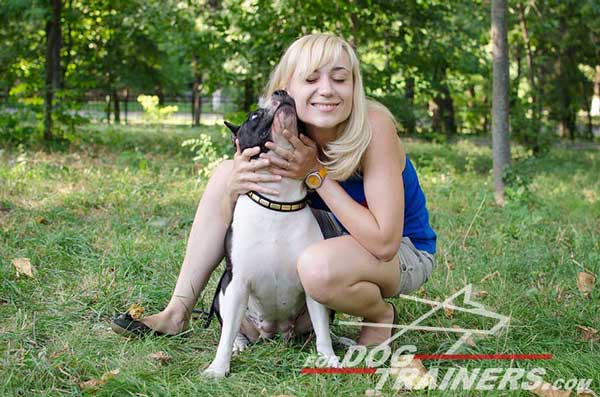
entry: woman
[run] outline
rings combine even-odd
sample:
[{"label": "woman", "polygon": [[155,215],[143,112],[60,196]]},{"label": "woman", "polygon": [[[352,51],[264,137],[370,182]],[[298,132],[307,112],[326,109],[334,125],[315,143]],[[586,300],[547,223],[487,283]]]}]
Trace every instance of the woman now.
[{"label": "woman", "polygon": [[[319,302],[335,310],[364,318],[367,323],[390,324],[395,317],[395,308],[383,298],[417,290],[427,279],[433,269],[436,237],[429,224],[425,200],[413,166],[405,154],[397,134],[393,117],[383,105],[366,100],[357,57],[347,42],[335,36],[324,34],[303,36],[290,46],[275,69],[263,96],[268,99],[275,90],[284,89],[295,99],[298,117],[306,125],[306,134],[296,138],[286,131],[282,132],[293,146],[294,150],[286,150],[271,143],[266,145],[279,156],[262,154],[258,160],[249,159],[260,152],[258,147],[236,152],[234,159],[221,162],[210,179],[199,205],[189,238],[185,257],[173,295],[167,307],[161,312],[143,319],[137,324],[159,333],[176,334],[187,328],[192,308],[215,267],[219,264],[224,254],[223,243],[237,197],[251,190],[276,195],[275,191],[260,184],[286,177],[305,180],[310,173],[309,184],[315,190],[309,195],[314,212],[328,238],[307,248],[298,260],[298,272],[306,292]],[[358,344],[375,345],[389,338],[392,331],[389,327],[362,326]],[[272,176],[255,172],[270,166]]]}]

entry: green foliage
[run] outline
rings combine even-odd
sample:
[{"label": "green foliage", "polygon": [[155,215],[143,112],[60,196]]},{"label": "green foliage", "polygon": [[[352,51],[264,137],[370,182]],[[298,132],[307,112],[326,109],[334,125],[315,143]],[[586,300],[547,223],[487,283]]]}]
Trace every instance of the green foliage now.
[{"label": "green foliage", "polygon": [[530,113],[529,107],[519,101],[512,108],[510,120],[512,137],[517,142],[531,150],[534,155],[541,155],[547,152],[557,140],[557,136],[549,125],[533,118]]},{"label": "green foliage", "polygon": [[178,110],[177,106],[159,106],[159,100],[158,96],[139,95],[137,100],[141,105],[144,111],[144,117],[150,122],[156,122],[167,119],[169,117]]},{"label": "green foliage", "polygon": [[41,135],[35,125],[23,121],[32,118],[27,110],[23,110],[12,113],[4,112],[0,112],[0,142],[5,143],[29,143],[37,137],[38,139]]},{"label": "green foliage", "polygon": [[223,127],[216,130],[218,131],[211,135],[205,133],[195,138],[186,140],[182,143],[182,147],[186,147],[194,153],[194,161],[198,168],[198,175],[202,178],[208,178],[212,173],[216,166],[226,159],[231,158],[233,151],[229,130]]},{"label": "green foliage", "polygon": [[[355,47],[359,55],[367,94],[390,106],[406,133],[437,137],[449,132],[443,123],[435,122],[431,104],[443,105],[445,114],[453,107],[453,120],[459,134],[487,134],[490,126],[491,88],[489,50],[489,2],[464,0],[448,1],[341,2],[329,4],[318,1],[282,0],[278,2],[237,0],[183,2],[174,0],[93,1],[63,1],[60,91],[56,100],[59,135],[69,136],[75,124],[84,120],[65,119],[88,94],[122,97],[127,93],[146,93],[159,96],[176,93],[189,95],[192,85],[203,98],[220,88],[231,93],[238,108],[247,111],[254,106],[273,68],[287,46],[298,37],[311,32],[329,32],[343,36]],[[546,150],[559,124],[570,130],[580,122],[576,115],[589,107],[595,68],[600,62],[598,47],[600,8],[595,0],[576,0],[533,3],[519,0],[510,0],[509,7],[513,132],[518,141],[530,147],[536,155]],[[0,5],[0,36],[3,46],[0,56],[0,97],[29,108],[41,115],[44,95],[45,27],[50,14],[48,3],[11,0]],[[523,3],[533,61],[534,85],[530,84],[526,49],[516,5]],[[154,122],[163,118],[154,107],[148,118]],[[572,135],[585,130],[574,128]]]}]

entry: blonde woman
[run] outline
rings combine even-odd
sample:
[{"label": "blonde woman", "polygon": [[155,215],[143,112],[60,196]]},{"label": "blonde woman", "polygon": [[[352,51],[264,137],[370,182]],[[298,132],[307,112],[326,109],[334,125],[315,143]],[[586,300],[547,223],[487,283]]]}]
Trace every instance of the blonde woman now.
[{"label": "blonde woman", "polygon": [[[393,117],[383,105],[366,99],[357,57],[351,46],[341,38],[327,34],[306,35],[292,43],[273,72],[264,93],[265,99],[278,90],[286,90],[295,100],[298,117],[306,126],[306,135],[294,136],[284,130],[292,149],[266,144],[277,156],[261,154],[261,159],[249,160],[261,150],[257,147],[236,152],[234,159],[221,163],[210,179],[199,205],[188,241],[185,257],[171,300],[163,311],[130,325],[133,329],[173,335],[187,328],[192,308],[214,269],[224,257],[223,243],[237,197],[252,190],[273,195],[278,193],[267,186],[281,176],[303,180],[313,189],[309,196],[309,202],[321,226],[326,239],[307,248],[298,260],[297,269],[306,292],[319,302],[335,310],[364,318],[365,323],[392,324],[397,312],[384,298],[416,290],[429,278],[435,263],[436,236],[429,223],[425,200],[414,167],[406,155],[397,134]],[[365,345],[380,344],[394,332],[391,328],[364,325],[357,343]],[[272,176],[258,172],[270,166]]]}]

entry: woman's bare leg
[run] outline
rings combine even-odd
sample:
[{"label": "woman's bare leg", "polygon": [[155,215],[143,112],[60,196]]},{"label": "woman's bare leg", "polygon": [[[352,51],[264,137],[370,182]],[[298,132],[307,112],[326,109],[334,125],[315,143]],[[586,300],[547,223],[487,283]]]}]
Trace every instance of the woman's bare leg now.
[{"label": "woman's bare leg", "polygon": [[233,166],[233,160],[224,160],[215,170],[208,183],[199,203],[188,240],[184,259],[173,294],[167,306],[163,311],[143,319],[143,323],[155,330],[169,334],[176,334],[187,328],[192,308],[194,307],[201,292],[206,285],[213,271],[220,262],[224,256],[224,238],[229,225],[222,214],[221,207],[221,201],[226,191],[226,184]]},{"label": "woman's bare leg", "polygon": [[[303,252],[298,261],[298,272],[304,289],[313,299],[334,310],[362,317],[368,322],[384,324],[391,324],[393,319],[393,307],[383,299],[392,296],[397,290],[400,279],[400,269],[398,255],[388,262],[381,261],[372,255],[351,236],[343,236],[324,240],[310,246]],[[364,345],[378,344],[390,337],[394,330],[386,327],[373,327],[363,326],[358,343]]]}]

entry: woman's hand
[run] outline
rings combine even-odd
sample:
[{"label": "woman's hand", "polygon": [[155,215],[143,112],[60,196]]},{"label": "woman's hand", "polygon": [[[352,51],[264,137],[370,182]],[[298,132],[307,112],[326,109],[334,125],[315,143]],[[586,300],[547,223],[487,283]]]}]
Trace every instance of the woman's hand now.
[{"label": "woman's hand", "polygon": [[243,152],[240,151],[239,142],[236,138],[236,152],[234,156],[233,168],[227,183],[227,189],[231,203],[235,203],[239,195],[244,194],[251,190],[256,192],[274,195],[278,195],[279,191],[263,186],[260,182],[275,182],[281,180],[281,176],[277,175],[271,175],[259,173],[257,171],[265,168],[270,165],[270,161],[266,159],[251,160],[251,158],[260,152],[260,147],[257,146],[245,149]]},{"label": "woman's hand", "polygon": [[296,136],[284,129],[282,133],[283,137],[294,147],[290,150],[281,147],[272,142],[267,142],[266,147],[274,151],[279,156],[274,156],[263,153],[259,157],[271,161],[271,172],[277,175],[294,179],[304,180],[308,173],[318,170],[320,166],[318,159],[318,151],[316,143],[306,136],[302,134]]}]

